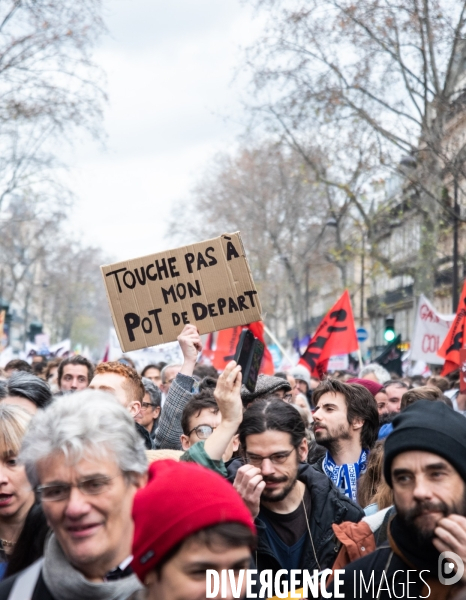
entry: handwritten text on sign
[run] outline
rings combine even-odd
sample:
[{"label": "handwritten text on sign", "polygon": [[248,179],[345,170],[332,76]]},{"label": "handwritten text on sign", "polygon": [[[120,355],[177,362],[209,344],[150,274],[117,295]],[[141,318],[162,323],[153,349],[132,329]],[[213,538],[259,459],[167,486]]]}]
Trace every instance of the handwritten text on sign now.
[{"label": "handwritten text on sign", "polygon": [[419,300],[414,333],[412,338],[410,359],[415,360],[421,360],[430,364],[443,364],[444,360],[437,355],[437,352],[443,343],[448,332],[455,315],[443,315],[438,313],[426,297],[421,295]]},{"label": "handwritten text on sign", "polygon": [[101,267],[114,322],[121,346],[124,352],[175,340],[186,323],[194,323],[202,334],[253,322],[261,319],[261,307],[247,261],[239,232],[192,245],[111,265]]}]

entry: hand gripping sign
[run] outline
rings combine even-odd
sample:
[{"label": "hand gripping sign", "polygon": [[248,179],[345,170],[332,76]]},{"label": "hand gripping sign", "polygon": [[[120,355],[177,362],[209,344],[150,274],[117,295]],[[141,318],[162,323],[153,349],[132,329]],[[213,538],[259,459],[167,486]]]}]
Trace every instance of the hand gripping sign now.
[{"label": "hand gripping sign", "polygon": [[195,324],[201,334],[236,326],[242,326],[261,319],[261,306],[244,250],[240,234],[236,232],[195,244],[139,258],[101,267],[114,324],[122,348],[125,352],[174,341],[187,323]]}]

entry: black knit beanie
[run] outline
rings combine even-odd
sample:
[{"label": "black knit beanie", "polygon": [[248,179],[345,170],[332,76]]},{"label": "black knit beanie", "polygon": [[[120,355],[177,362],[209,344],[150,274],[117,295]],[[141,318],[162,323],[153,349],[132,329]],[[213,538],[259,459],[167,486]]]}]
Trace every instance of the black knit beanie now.
[{"label": "black knit beanie", "polygon": [[388,484],[392,487],[391,472],[391,465],[394,458],[400,453],[413,450],[419,450],[429,452],[440,456],[447,460],[458,472],[466,483],[466,418],[453,410],[441,401],[419,400],[402,411],[393,421],[393,432],[386,438],[384,454],[384,475]]}]

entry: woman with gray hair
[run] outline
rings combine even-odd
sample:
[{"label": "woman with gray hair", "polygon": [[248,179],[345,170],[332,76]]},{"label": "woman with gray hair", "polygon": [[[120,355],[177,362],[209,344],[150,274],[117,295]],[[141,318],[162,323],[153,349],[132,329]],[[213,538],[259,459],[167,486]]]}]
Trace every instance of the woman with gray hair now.
[{"label": "woman with gray hair", "polygon": [[52,533],[46,544],[43,561],[34,563],[29,569],[0,583],[0,598],[7,598],[16,580],[20,586],[32,582],[23,597],[37,596],[43,599],[78,600],[123,600],[142,587],[136,577],[127,571],[130,561],[133,527],[131,512],[134,493],[145,483],[147,462],[143,441],[134,427],[134,421],[130,414],[113,396],[101,391],[87,390],[69,396],[58,398],[44,410],[37,413],[23,441],[20,458],[26,469],[26,473],[40,500]]}]

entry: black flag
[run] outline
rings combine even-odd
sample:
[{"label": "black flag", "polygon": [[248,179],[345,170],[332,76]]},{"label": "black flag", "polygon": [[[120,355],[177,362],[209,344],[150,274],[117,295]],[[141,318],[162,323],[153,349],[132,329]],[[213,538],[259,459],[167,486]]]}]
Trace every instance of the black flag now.
[{"label": "black flag", "polygon": [[401,334],[399,334],[383,351],[379,356],[374,359],[375,362],[381,365],[390,373],[395,373],[401,377],[403,376],[402,367],[402,351],[398,347],[401,343]]}]

